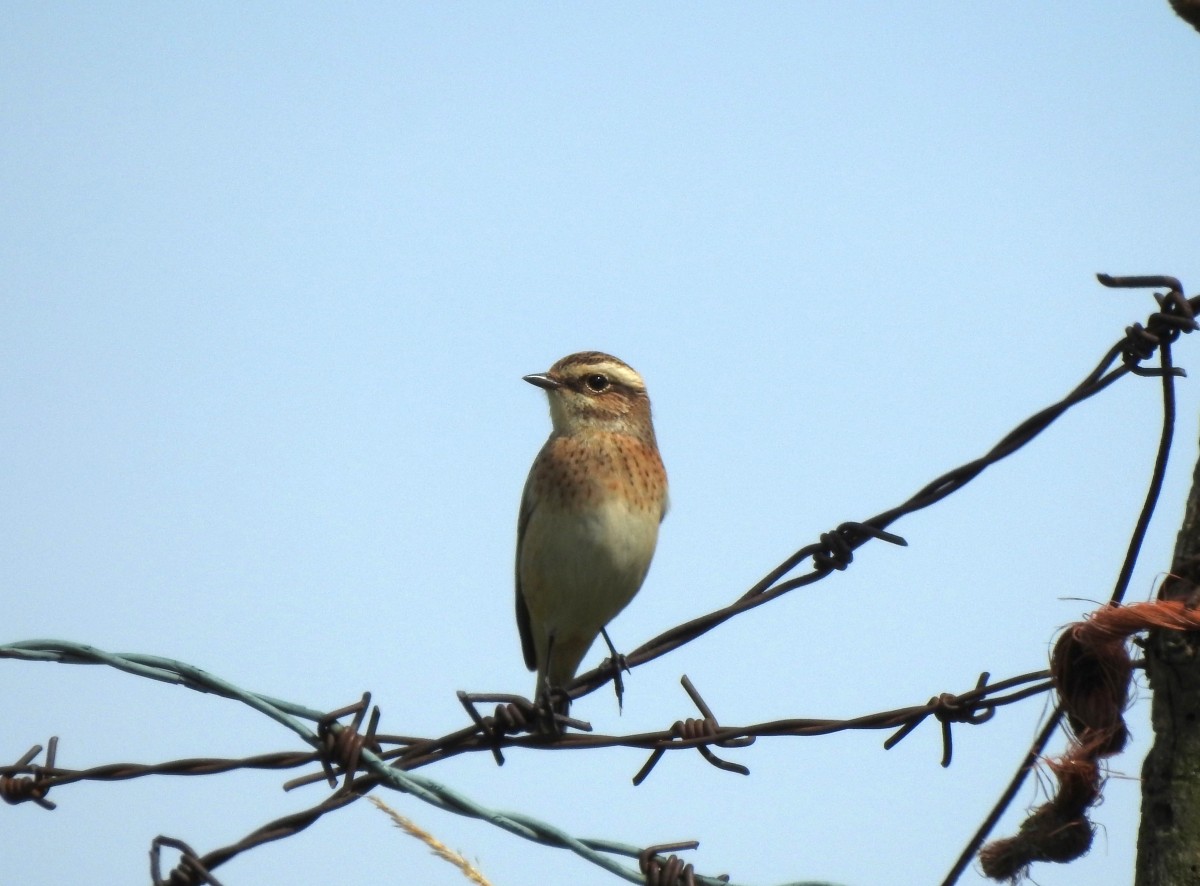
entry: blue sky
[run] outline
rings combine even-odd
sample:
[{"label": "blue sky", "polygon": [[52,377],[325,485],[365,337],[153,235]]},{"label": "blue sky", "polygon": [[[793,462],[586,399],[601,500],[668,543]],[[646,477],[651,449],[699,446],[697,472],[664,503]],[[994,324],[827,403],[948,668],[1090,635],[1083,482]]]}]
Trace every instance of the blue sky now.
[{"label": "blue sky", "polygon": [[[1098,287],[1092,273],[1174,273],[1194,288],[1198,37],[1162,3],[465,5],[5,4],[0,32],[0,77],[7,137],[0,141],[0,409],[0,546],[9,640],[52,637],[182,659],[247,688],[326,710],[373,691],[387,732],[436,736],[464,725],[455,690],[529,692],[511,608],[515,513],[526,471],[550,426],[542,394],[519,380],[577,349],[605,349],[635,366],[648,381],[674,502],[646,587],[609,629],[621,648],[732,600],[789,553],[836,525],[890,508],[1071,388],[1152,300]],[[848,571],[753,612],[631,675],[623,715],[604,691],[575,709],[604,733],[660,729],[693,712],[677,681],[686,672],[724,722],[860,715],[1042,667],[1057,630],[1109,595],[1147,482],[1157,433],[1157,383],[1131,378],[1069,414],[1035,443],[942,504],[895,524],[910,547],[867,546]],[[1011,775],[1045,712],[1036,699],[956,734],[954,766],[941,770],[938,730],[929,724],[885,754],[880,733],[768,740],[728,755],[752,769],[749,779],[716,771],[691,754],[668,756],[643,786],[631,786],[642,752],[511,753],[502,770],[483,754],[424,772],[484,804],[540,817],[574,834],[641,844],[698,838],[697,870],[763,886],[812,878],[847,884],[937,883]],[[149,840],[164,832],[207,852],[320,798],[320,786],[284,795],[274,774],[64,787],[53,814],[26,804],[2,812],[6,870],[16,883],[145,882]],[[61,766],[259,753],[297,747],[290,732],[232,703],[97,668],[1,662],[0,757],[59,734]],[[226,885],[383,879],[454,884],[459,876],[361,802],[292,839],[246,854],[215,872]],[[618,882],[577,859],[390,793],[384,799],[478,863],[495,884]],[[1112,766],[1092,855],[1070,866],[1036,868],[1042,886],[1130,881],[1148,725],[1145,687],[1129,718],[1136,742]],[[1182,382],[1178,447],[1130,600],[1149,599],[1169,560],[1196,451],[1198,383]],[[1009,834],[1042,795],[1031,781],[997,832]],[[1200,376],[1194,341],[1183,341],[1175,359]]]}]

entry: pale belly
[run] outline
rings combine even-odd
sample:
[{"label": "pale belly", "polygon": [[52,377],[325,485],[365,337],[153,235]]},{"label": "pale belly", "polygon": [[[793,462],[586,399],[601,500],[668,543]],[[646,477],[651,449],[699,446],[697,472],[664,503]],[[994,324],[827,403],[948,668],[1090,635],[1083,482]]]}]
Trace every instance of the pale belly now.
[{"label": "pale belly", "polygon": [[628,604],[645,579],[656,545],[659,522],[658,514],[629,508],[614,500],[584,514],[541,509],[533,514],[525,530],[520,567],[521,584],[540,661],[544,661],[548,638],[555,636],[555,671],[567,661],[557,662],[560,652],[573,660],[571,672],[601,629]]}]

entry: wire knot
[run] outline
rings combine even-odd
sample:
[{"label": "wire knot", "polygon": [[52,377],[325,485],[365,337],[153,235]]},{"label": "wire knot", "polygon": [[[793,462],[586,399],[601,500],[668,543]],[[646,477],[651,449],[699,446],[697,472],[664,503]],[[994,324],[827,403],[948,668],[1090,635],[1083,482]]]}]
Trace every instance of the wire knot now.
[{"label": "wire knot", "polygon": [[[359,702],[328,713],[317,724],[317,735],[321,742],[318,750],[321,756],[321,763],[331,787],[337,787],[336,771],[339,767],[346,776],[343,789],[348,788],[358,768],[362,750],[366,748],[376,753],[381,753],[380,743],[375,739],[375,733],[380,717],[379,707],[373,709],[366,734],[360,733],[359,729],[370,705],[371,694],[366,691]],[[344,725],[337,722],[344,715],[355,714],[350,723]]]},{"label": "wire knot", "polygon": [[[562,736],[566,727],[571,727],[584,732],[591,732],[591,724],[551,710],[548,706],[540,705],[521,696],[508,694],[470,693],[459,691],[457,697],[474,723],[477,730],[490,744],[490,748],[497,765],[504,765],[505,760],[501,748],[505,735],[525,732],[555,740]],[[482,716],[476,708],[476,703],[498,703],[492,716]]]},{"label": "wire knot", "polygon": [[984,704],[977,701],[966,703],[958,696],[950,693],[943,693],[938,696],[930,699],[930,704],[934,706],[933,714],[942,724],[961,723],[973,725],[981,724],[991,719],[995,712],[995,706]]},{"label": "wire knot", "polygon": [[494,736],[536,731],[542,724],[544,718],[540,709],[534,704],[523,698],[515,701],[498,703],[492,716],[483,718],[487,731]]},{"label": "wire knot", "polygon": [[[151,870],[153,886],[200,886],[204,884],[211,886],[221,886],[220,882],[214,877],[191,846],[181,840],[160,835],[152,841],[151,852]],[[159,872],[161,849],[165,846],[175,849],[181,853],[181,858],[176,866],[164,881]]]},{"label": "wire knot", "polygon": [[844,522],[831,532],[822,533],[819,538],[821,548],[812,554],[814,566],[820,572],[838,571],[845,570],[853,560],[853,551],[869,538],[874,538],[901,546],[908,545],[902,537],[866,523]]},{"label": "wire knot", "polygon": [[718,731],[719,725],[714,718],[689,718],[682,720],[677,720],[670,729],[671,734],[677,738],[685,740],[691,740],[707,738],[712,738]]},{"label": "wire knot", "polygon": [[1171,345],[1181,334],[1189,333],[1198,328],[1192,303],[1183,295],[1181,282],[1176,278],[1164,275],[1152,276],[1114,277],[1104,274],[1097,274],[1098,280],[1104,286],[1115,288],[1135,288],[1164,287],[1168,292],[1152,294],[1160,308],[1148,318],[1146,325],[1135,323],[1125,329],[1125,339],[1119,344],[1123,362],[1131,372],[1140,376],[1161,376],[1166,372],[1175,376],[1185,375],[1182,369],[1172,368],[1168,370],[1143,368],[1140,364],[1151,357],[1157,349]]},{"label": "wire knot", "polygon": [[[675,853],[663,858],[659,853],[695,849],[700,845],[696,840],[670,844],[664,844],[647,847],[638,855],[639,867],[646,879],[646,886],[696,886],[693,864],[685,863]],[[727,882],[729,876],[723,875],[715,878]]]},{"label": "wire knot", "polygon": [[57,804],[45,798],[51,787],[49,783],[50,774],[46,771],[54,768],[58,738],[50,738],[45,767],[28,765],[42,750],[42,745],[35,745],[13,765],[13,769],[19,770],[28,767],[30,775],[0,774],[0,797],[7,803],[14,805],[24,802],[31,801],[45,809],[54,810]]},{"label": "wire knot", "polygon": [[983,696],[988,689],[987,684],[990,674],[983,671],[972,691],[961,696],[950,693],[943,693],[931,698],[924,709],[906,723],[884,743],[885,750],[889,750],[910,734],[929,716],[935,717],[941,724],[943,752],[940,766],[947,769],[952,761],[953,749],[951,723],[978,725],[990,720],[995,715],[995,704],[984,703]]},{"label": "wire knot", "polygon": [[[714,738],[720,731],[720,726],[712,711],[687,676],[682,675],[681,684],[703,716],[675,721],[669,731],[674,738],[689,743]],[[744,775],[750,774],[747,767],[718,758],[708,747],[709,743],[725,748],[737,748],[749,746],[755,742],[753,735],[695,744],[695,748],[707,762],[719,769]],[[666,747],[661,745],[654,749],[646,762],[632,780],[635,786],[642,783],[666,752]]]}]

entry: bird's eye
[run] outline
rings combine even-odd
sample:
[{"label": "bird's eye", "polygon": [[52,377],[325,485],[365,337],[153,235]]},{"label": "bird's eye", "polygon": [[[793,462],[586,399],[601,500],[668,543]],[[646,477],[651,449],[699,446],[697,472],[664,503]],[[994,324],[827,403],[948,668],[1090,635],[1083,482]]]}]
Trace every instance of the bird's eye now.
[{"label": "bird's eye", "polygon": [[594,392],[603,392],[609,385],[609,381],[605,375],[601,374],[592,374],[587,377],[585,381],[586,385]]}]

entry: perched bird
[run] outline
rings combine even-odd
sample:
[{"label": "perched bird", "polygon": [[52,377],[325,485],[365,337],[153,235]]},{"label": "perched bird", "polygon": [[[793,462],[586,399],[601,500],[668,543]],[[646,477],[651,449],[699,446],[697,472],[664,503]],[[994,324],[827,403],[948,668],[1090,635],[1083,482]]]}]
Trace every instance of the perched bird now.
[{"label": "perched bird", "polygon": [[537,672],[536,699],[551,702],[554,712],[565,713],[570,703],[564,691],[599,632],[629,603],[644,581],[655,550],[659,526],[668,508],[667,479],[657,447],[645,385],[640,375],[621,360],[601,352],[581,352],[560,359],[545,373],[526,375],[523,380],[547,390],[553,430],[533,463],[524,488],[519,515],[516,558],[516,614],[526,665]]}]

